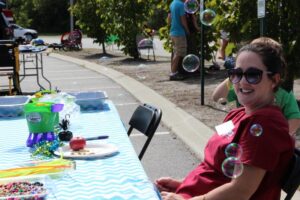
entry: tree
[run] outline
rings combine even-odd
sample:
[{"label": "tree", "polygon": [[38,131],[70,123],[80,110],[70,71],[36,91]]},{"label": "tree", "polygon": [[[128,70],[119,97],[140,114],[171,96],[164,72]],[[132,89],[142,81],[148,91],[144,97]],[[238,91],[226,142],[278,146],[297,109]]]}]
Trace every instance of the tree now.
[{"label": "tree", "polygon": [[11,0],[8,5],[9,7],[13,12],[14,17],[14,21],[20,25],[26,27],[31,27],[32,23],[32,19],[29,18],[29,14],[30,10],[33,6],[33,1],[31,0],[25,1],[27,0]]},{"label": "tree", "polygon": [[154,12],[153,7],[158,0],[125,0],[121,1],[117,0],[98,0],[99,3],[103,4],[104,10],[99,11],[104,20],[103,22],[103,26],[108,34],[118,35],[119,39],[119,44],[124,46],[121,50],[127,55],[134,57],[135,59],[139,56],[137,47],[136,38],[142,31],[144,22],[145,24]]},{"label": "tree", "polygon": [[39,32],[55,33],[59,32],[60,33],[69,30],[69,20],[68,1],[54,0],[10,0],[8,6],[13,11],[14,15],[14,20],[20,25],[26,27],[31,27],[35,29]]},{"label": "tree", "polygon": [[94,42],[98,43],[102,45],[103,53],[106,54],[105,43],[106,36],[106,32],[104,28],[103,27],[103,17],[101,17],[101,10],[103,10],[103,4],[100,2],[96,0],[77,0],[75,5],[74,6],[71,10],[73,13],[77,18],[76,24],[80,25],[79,26],[85,34],[89,37],[94,38]]},{"label": "tree", "polygon": [[141,33],[143,25],[153,13],[153,8],[155,0],[149,0],[145,1],[141,0],[125,0],[121,1],[117,0],[92,0],[86,1],[82,0],[78,0],[75,5],[73,10],[78,19],[78,23],[83,30],[91,37],[96,38],[96,42],[102,43],[105,50],[104,43],[106,36],[111,35],[117,35],[119,39],[117,44],[123,46],[122,50],[124,53],[136,58],[139,56],[137,48],[136,39],[137,35]]}]

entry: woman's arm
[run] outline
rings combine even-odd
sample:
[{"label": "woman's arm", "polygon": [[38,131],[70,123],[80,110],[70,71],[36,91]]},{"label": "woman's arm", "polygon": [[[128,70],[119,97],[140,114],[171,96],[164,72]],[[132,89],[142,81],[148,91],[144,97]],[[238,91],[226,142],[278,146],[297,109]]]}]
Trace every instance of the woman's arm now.
[{"label": "woman's arm", "polygon": [[187,22],[186,16],[185,15],[181,15],[183,16],[180,16],[181,23],[183,26],[185,30],[187,35],[191,34],[190,33]]},{"label": "woman's arm", "polygon": [[217,102],[220,98],[224,98],[227,99],[227,97],[231,84],[231,83],[228,78],[226,79],[218,85],[214,91],[213,92],[212,97],[215,102]]},{"label": "woman's arm", "polygon": [[263,169],[248,165],[244,165],[244,170],[241,176],[237,177],[239,178],[232,179],[232,181],[217,188],[211,191],[204,195],[191,198],[191,200],[245,200],[250,199],[251,195],[252,196],[259,186],[266,172],[264,169]]},{"label": "woman's arm", "polygon": [[[291,92],[286,92],[283,88],[282,91],[282,98],[285,99],[280,102],[283,102],[279,105],[281,108],[285,117],[288,119],[289,131],[290,135],[293,136],[295,135],[300,126],[300,113],[298,105],[295,97],[293,93]],[[277,101],[277,97],[276,92],[275,97]],[[280,89],[278,91],[280,94]]]},{"label": "woman's arm", "polygon": [[169,26],[171,23],[171,13],[168,13],[167,22]]},{"label": "woman's arm", "polygon": [[300,127],[300,119],[289,119],[288,122],[289,128],[289,132],[291,136],[295,136],[297,132],[297,131]]},{"label": "woman's arm", "polygon": [[201,29],[200,28],[197,22],[197,19],[195,15],[193,13],[192,17],[192,21],[194,26],[199,33]]}]

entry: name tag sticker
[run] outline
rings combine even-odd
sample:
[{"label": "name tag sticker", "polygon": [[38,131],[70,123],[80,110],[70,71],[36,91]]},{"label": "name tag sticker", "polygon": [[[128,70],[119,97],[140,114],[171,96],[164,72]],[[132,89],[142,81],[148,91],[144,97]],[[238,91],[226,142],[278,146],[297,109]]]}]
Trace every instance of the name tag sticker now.
[{"label": "name tag sticker", "polygon": [[215,126],[216,132],[217,130],[218,135],[223,136],[230,136],[233,132],[234,125],[231,119],[230,121],[228,121],[222,124]]}]

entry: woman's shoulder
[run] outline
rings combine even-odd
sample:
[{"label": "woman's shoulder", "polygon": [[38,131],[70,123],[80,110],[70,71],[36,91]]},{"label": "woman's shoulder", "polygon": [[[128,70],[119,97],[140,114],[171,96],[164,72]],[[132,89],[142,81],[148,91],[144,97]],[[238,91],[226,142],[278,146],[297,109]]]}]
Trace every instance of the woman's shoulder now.
[{"label": "woman's shoulder", "polygon": [[252,121],[256,119],[259,120],[265,121],[271,123],[271,122],[276,123],[284,123],[287,121],[286,120],[281,110],[278,106],[274,105],[269,105],[271,106],[264,107],[250,114],[246,114],[245,109],[244,107],[237,108],[230,111],[225,118],[224,122],[225,121],[231,120],[238,121],[242,122],[241,121],[245,122],[248,121]]},{"label": "woman's shoulder", "polygon": [[259,124],[265,128],[268,129],[275,131],[283,132],[287,132],[288,134],[288,125],[287,121],[282,112],[278,106],[272,105],[273,106],[268,106],[260,109],[250,115],[247,115],[244,119],[244,123],[249,124]]},{"label": "woman's shoulder", "polygon": [[284,120],[285,122],[285,118],[279,106],[275,105],[272,105],[268,106],[261,108],[258,110],[254,112],[249,115],[249,118],[265,118],[269,120],[269,121],[273,120],[277,121],[281,121]]},{"label": "woman's shoulder", "polygon": [[269,105],[271,106],[264,107],[250,114],[246,114],[245,109],[244,107],[236,108],[229,112],[225,119],[225,121],[232,120],[237,120],[241,122],[245,123],[253,121],[260,121],[272,124],[272,123],[276,124],[277,123],[281,124],[282,123],[286,123],[286,120],[281,110],[278,106],[274,105]]},{"label": "woman's shoulder", "polygon": [[226,116],[223,122],[231,121],[235,124],[239,123],[244,120],[247,115],[246,114],[245,109],[244,107],[240,107],[238,108],[232,109]]},{"label": "woman's shoulder", "polygon": [[253,115],[268,116],[272,115],[272,116],[276,115],[280,115],[280,116],[284,117],[281,110],[279,106],[275,105],[272,105],[268,106],[261,108],[251,114]]}]

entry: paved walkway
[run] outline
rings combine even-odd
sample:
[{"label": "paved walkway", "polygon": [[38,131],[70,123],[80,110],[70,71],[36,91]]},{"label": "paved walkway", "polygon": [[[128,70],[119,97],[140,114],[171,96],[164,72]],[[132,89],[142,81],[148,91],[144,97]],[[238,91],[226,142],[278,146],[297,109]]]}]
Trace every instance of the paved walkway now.
[{"label": "paved walkway", "polygon": [[[202,123],[151,89],[131,78],[127,76],[109,68],[89,62],[56,54],[50,54],[52,57],[46,57],[48,65],[44,61],[46,73],[54,86],[64,91],[101,90],[107,91],[110,99],[116,104],[125,125],[128,121],[131,114],[139,102],[147,102],[162,108],[163,112],[162,125],[158,130],[158,134],[153,138],[155,139],[148,150],[143,160],[143,164],[147,173],[152,180],[161,176],[171,176],[181,178],[189,171],[195,167],[199,161],[198,158],[203,158],[203,151],[206,143],[213,131]],[[35,80],[27,78],[23,80],[22,87],[24,91],[32,91],[40,89],[32,82]],[[137,135],[133,139],[138,149],[141,138]],[[300,199],[299,191],[292,199]],[[185,146],[180,140],[176,140],[177,135],[187,146]],[[42,85],[47,82],[41,81]],[[191,154],[188,149],[192,150]]]}]

